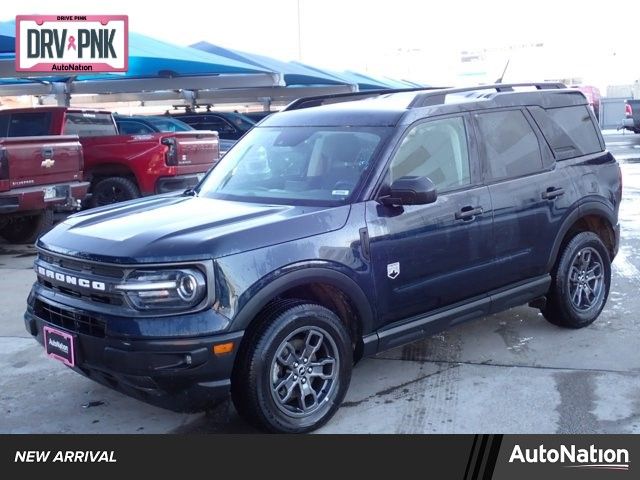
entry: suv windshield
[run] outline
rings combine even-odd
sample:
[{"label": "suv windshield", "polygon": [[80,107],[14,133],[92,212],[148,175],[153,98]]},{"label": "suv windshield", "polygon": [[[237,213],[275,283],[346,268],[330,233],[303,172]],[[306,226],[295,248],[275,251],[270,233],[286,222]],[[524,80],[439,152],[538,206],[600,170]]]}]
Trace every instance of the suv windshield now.
[{"label": "suv windshield", "polygon": [[200,194],[208,197],[242,201],[322,205],[338,205],[346,202],[359,185],[364,173],[371,166],[374,155],[390,131],[389,127],[260,127],[252,130],[231,150],[208,176],[200,188]]}]

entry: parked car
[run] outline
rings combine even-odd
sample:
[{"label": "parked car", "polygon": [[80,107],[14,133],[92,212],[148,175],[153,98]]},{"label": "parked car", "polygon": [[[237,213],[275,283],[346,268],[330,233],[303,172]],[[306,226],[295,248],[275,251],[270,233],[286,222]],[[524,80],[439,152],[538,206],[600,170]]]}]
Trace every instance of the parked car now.
[{"label": "parked car", "polygon": [[77,211],[88,192],[89,184],[83,181],[83,162],[82,149],[77,136],[31,136],[32,134],[45,133],[36,131],[39,127],[31,117],[13,117],[9,115],[0,115],[0,236],[11,243],[33,243],[38,236],[52,227],[56,211]]},{"label": "parked car", "polygon": [[625,118],[623,119],[622,126],[624,129],[629,130],[635,133],[640,133],[640,100],[627,100],[625,103]]},{"label": "parked car", "polygon": [[162,132],[191,132],[195,130],[193,127],[179,120],[164,116],[133,116],[113,115],[120,135],[141,135]]},{"label": "parked car", "polygon": [[601,100],[601,96],[600,91],[597,87],[593,86],[585,85],[574,85],[570,87],[576,89],[580,91],[584,94],[588,101],[589,105],[594,112],[596,119],[600,119],[599,113]]},{"label": "parked car", "polygon": [[536,91],[516,91],[509,85],[394,93],[368,92],[300,100],[267,119],[243,137],[196,189],[77,214],[39,239],[35,282],[25,312],[25,328],[54,356],[87,377],[151,403],[178,410],[202,410],[230,392],[239,413],[251,423],[272,432],[307,432],[327,422],[342,403],[350,382],[353,363],[364,356],[411,342],[474,318],[529,303],[557,326],[575,329],[590,325],[602,311],[609,293],[612,260],[618,250],[622,172],[608,150],[583,94],[556,84],[535,84]]},{"label": "parked car", "polygon": [[171,113],[171,117],[174,117],[190,125],[197,130],[212,130],[218,132],[220,139],[237,141],[239,139],[255,125],[255,122],[249,118],[241,114],[233,112],[214,112],[208,111],[202,112],[188,111],[177,113]]},{"label": "parked car", "polygon": [[42,107],[34,109],[17,109],[0,111],[0,123],[4,117],[22,121],[28,119],[35,125],[32,135],[76,135],[80,137],[84,158],[84,178],[91,183],[91,206],[100,206],[164,192],[187,189],[196,185],[206,172],[219,159],[217,135],[213,132],[157,132],[123,135],[119,133],[112,113],[107,111],[75,109],[64,107]]}]

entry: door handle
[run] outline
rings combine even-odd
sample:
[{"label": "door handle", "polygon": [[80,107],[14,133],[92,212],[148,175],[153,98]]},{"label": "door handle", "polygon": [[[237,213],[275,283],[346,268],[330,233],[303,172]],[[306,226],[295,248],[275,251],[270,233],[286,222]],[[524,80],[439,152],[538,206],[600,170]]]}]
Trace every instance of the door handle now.
[{"label": "door handle", "polygon": [[542,196],[543,199],[551,200],[563,195],[565,192],[563,188],[549,187],[546,191],[542,192],[541,196]]},{"label": "door handle", "polygon": [[483,208],[479,207],[465,206],[460,211],[455,213],[455,218],[458,220],[472,220],[475,216],[483,214]]}]

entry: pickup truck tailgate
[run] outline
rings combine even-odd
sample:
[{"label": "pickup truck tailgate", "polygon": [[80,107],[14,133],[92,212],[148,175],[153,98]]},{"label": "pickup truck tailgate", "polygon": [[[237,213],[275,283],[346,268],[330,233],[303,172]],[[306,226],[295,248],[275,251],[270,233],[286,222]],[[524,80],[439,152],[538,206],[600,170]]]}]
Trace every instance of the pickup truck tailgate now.
[{"label": "pickup truck tailgate", "polygon": [[45,185],[81,179],[82,171],[82,149],[77,136],[39,136],[35,137],[22,137],[0,138],[0,157],[6,171],[0,183],[0,191],[7,191],[13,188]]},{"label": "pickup truck tailgate", "polygon": [[172,137],[175,138],[177,150],[178,165],[195,165],[208,164],[212,165],[218,162],[219,158],[219,141],[217,133],[212,131],[197,131],[193,132],[177,132],[166,135],[166,138]]}]

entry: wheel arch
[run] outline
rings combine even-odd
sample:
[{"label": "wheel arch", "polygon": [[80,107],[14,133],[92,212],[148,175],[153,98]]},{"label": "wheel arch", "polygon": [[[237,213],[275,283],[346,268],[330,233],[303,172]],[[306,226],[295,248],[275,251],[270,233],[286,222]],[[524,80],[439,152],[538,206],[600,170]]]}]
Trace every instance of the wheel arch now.
[{"label": "wheel arch", "polygon": [[234,330],[248,330],[254,327],[261,311],[270,304],[278,299],[297,298],[314,302],[324,306],[335,312],[349,329],[354,345],[356,357],[362,356],[364,347],[363,342],[363,336],[372,333],[374,314],[370,303],[365,294],[358,284],[346,274],[327,268],[317,267],[299,269],[285,274],[271,281],[267,285],[251,296],[250,300],[239,310],[232,323]]},{"label": "wheel arch", "polygon": [[129,166],[118,162],[110,162],[97,165],[85,171],[86,178],[92,183],[92,189],[96,182],[102,179],[110,177],[124,177],[134,181],[139,188],[140,186],[135,173]]},{"label": "wheel arch", "polygon": [[550,272],[554,267],[562,248],[578,233],[585,231],[591,231],[597,234],[601,239],[609,252],[612,260],[617,250],[615,228],[617,223],[614,212],[607,206],[601,202],[591,201],[579,206],[579,207],[569,214],[563,223],[553,245],[547,268]]}]

